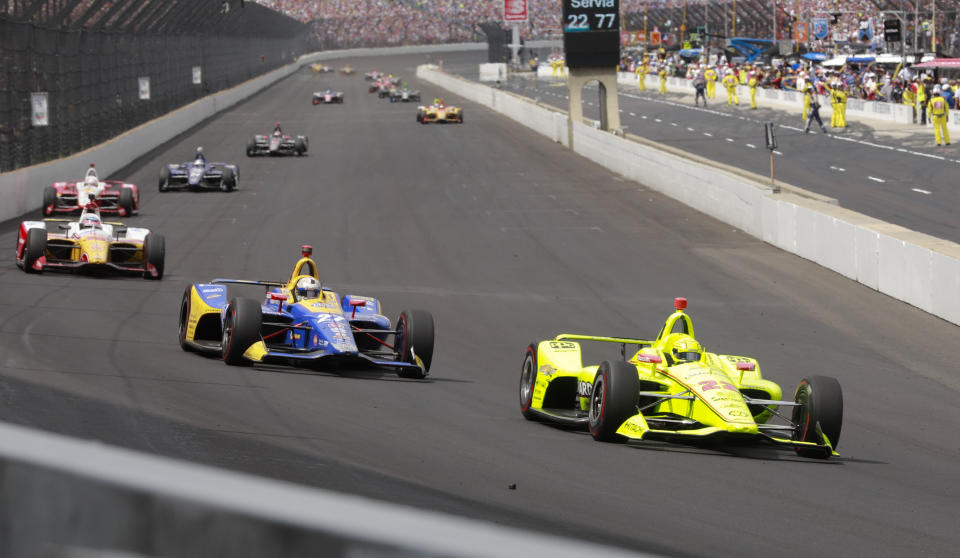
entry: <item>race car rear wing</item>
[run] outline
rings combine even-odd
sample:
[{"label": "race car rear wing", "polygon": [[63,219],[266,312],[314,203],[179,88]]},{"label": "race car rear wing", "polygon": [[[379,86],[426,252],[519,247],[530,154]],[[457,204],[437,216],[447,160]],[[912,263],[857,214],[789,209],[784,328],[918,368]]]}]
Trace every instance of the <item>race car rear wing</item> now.
[{"label": "race car rear wing", "polygon": [[555,337],[556,341],[565,340],[598,341],[603,342],[616,343],[620,344],[620,354],[623,360],[627,361],[627,345],[636,345],[638,349],[652,346],[653,342],[648,340],[620,337],[598,336],[592,336],[576,334],[560,334]]}]

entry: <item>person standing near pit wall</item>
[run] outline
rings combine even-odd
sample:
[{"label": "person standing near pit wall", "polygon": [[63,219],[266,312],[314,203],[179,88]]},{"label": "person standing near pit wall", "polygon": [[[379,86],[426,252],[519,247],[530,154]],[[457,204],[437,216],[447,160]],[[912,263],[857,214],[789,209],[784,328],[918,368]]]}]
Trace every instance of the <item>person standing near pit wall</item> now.
[{"label": "person standing near pit wall", "polygon": [[748,78],[747,85],[749,86],[750,92],[751,109],[754,110],[758,109],[756,102],[756,94],[759,81],[759,73],[757,68],[751,68],[748,73]]},{"label": "person standing near pit wall", "polygon": [[644,57],[643,61],[638,65],[635,71],[637,78],[638,86],[639,90],[644,91],[647,89],[645,83],[647,74],[649,71],[649,59],[646,57]]},{"label": "person standing near pit wall", "polygon": [[716,93],[716,83],[718,80],[718,75],[716,70],[711,66],[705,71],[706,89],[706,97],[711,100],[715,99]]},{"label": "person standing near pit wall", "polygon": [[660,84],[658,94],[663,95],[667,95],[667,79],[668,75],[666,67],[666,63],[665,62],[660,65],[658,73],[660,80]]},{"label": "person standing near pit wall", "polygon": [[810,98],[810,104],[809,113],[804,130],[804,133],[808,133],[812,122],[816,120],[824,134],[828,133],[819,114],[820,105],[815,87],[812,83],[808,83],[807,88],[807,92]]},{"label": "person standing near pit wall", "polygon": [[728,106],[736,104],[738,107],[739,103],[736,90],[737,86],[737,79],[734,74],[733,71],[728,69],[727,73],[724,77],[722,82],[727,92],[728,100]]},{"label": "person standing near pit wall", "polygon": [[940,86],[935,86],[932,91],[932,96],[928,104],[927,110],[929,111],[935,134],[935,140],[938,147],[945,145],[950,146],[950,139],[947,124],[949,113],[948,105],[946,100],[942,95]]}]

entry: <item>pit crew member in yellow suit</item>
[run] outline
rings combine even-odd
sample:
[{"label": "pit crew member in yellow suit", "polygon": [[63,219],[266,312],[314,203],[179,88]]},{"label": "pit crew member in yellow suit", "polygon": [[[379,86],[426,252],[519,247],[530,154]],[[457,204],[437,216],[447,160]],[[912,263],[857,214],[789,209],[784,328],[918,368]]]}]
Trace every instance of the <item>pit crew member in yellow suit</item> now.
[{"label": "pit crew member in yellow suit", "polygon": [[646,87],[645,83],[647,74],[649,71],[648,63],[645,60],[642,64],[638,65],[635,71],[637,78],[638,87],[641,91],[645,91]]},{"label": "pit crew member in yellow suit", "polygon": [[736,104],[738,107],[739,102],[736,89],[738,84],[737,79],[734,75],[732,70],[728,70],[722,81],[727,93],[728,99],[728,106]]},{"label": "pit crew member in yellow suit", "polygon": [[757,69],[751,69],[748,74],[748,81],[747,83],[750,89],[750,93],[751,107],[754,110],[758,108],[756,102],[756,95],[757,89],[759,82],[759,75]]},{"label": "pit crew member in yellow suit", "polygon": [[665,95],[667,92],[667,75],[666,64],[662,64],[658,72],[658,75],[660,79],[660,84],[658,94]]},{"label": "pit crew member in yellow suit", "polygon": [[832,89],[828,84],[827,89],[831,96],[831,103],[833,111],[831,119],[831,127],[836,128],[844,128],[847,126],[845,118],[845,112],[848,95],[845,91],[843,82],[838,82]]},{"label": "pit crew member in yellow suit", "polygon": [[940,86],[935,86],[927,107],[927,111],[930,115],[934,129],[937,146],[950,145],[950,139],[947,124],[949,113],[948,102],[943,98]]},{"label": "pit crew member in yellow suit", "polygon": [[706,94],[708,99],[714,99],[716,95],[716,83],[718,80],[718,75],[716,70],[712,67],[711,67],[706,70],[705,74],[706,84]]}]

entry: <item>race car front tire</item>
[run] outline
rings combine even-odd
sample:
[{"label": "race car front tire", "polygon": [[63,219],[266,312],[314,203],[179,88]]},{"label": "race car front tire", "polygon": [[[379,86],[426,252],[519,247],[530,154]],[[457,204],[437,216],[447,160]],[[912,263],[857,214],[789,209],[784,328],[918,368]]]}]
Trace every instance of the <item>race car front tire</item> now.
[{"label": "race car front tire", "polygon": [[395,340],[395,346],[399,361],[416,364],[416,359],[414,355],[419,358],[424,368],[401,367],[397,369],[398,376],[405,378],[423,379],[428,373],[431,365],[434,347],[434,320],[430,313],[420,310],[405,310],[398,316]]},{"label": "race car front tire", "polygon": [[168,167],[164,167],[161,171],[159,177],[159,181],[158,188],[160,192],[165,192],[168,188],[170,177],[170,170]]},{"label": "race car front tire", "polygon": [[246,156],[251,157],[255,155],[256,149],[256,143],[255,139],[251,138],[247,143],[246,152]]},{"label": "race car front tire", "polygon": [[589,430],[596,441],[623,443],[628,439],[616,432],[627,419],[637,414],[637,407],[639,388],[639,381],[636,367],[621,361],[604,361],[598,369],[592,387],[588,423]]},{"label": "race car front tire", "polygon": [[260,339],[260,331],[262,319],[262,310],[259,302],[252,299],[242,298],[235,298],[229,303],[223,325],[222,348],[222,358],[226,364],[236,366],[252,364],[242,355],[249,347]]},{"label": "race car front tire", "polygon": [[52,186],[44,187],[43,196],[43,206],[42,210],[44,215],[48,216],[53,214],[53,210],[56,206],[57,200],[57,192],[56,188]]},{"label": "race car front tire", "polygon": [[521,372],[519,391],[521,412],[525,419],[535,421],[539,419],[539,415],[531,409],[533,394],[536,385],[538,373],[537,352],[537,344],[531,343],[527,348],[523,362]]},{"label": "race car front tire", "polygon": [[191,352],[191,346],[187,343],[186,336],[187,325],[190,315],[190,304],[193,286],[186,287],[182,300],[178,325],[178,341],[182,349],[187,352]]},{"label": "race car front tire", "polygon": [[307,150],[307,144],[305,138],[297,138],[295,144],[295,151],[298,156],[302,156]]},{"label": "race car front tire", "polygon": [[[792,421],[795,428],[793,440],[817,443],[823,443],[817,431],[817,424],[835,450],[838,445],[842,427],[843,409],[843,399],[840,384],[835,378],[815,375],[803,379],[798,386],[795,395],[795,402],[799,404],[793,408]],[[796,453],[803,457],[826,459],[831,456],[831,452],[825,448],[796,447]]]},{"label": "race car front tire", "polygon": [[461,110],[459,113],[459,115],[458,122],[462,124],[464,121],[464,112],[461,108]]},{"label": "race car front tire", "polygon": [[41,273],[42,269],[34,269],[34,266],[39,258],[45,255],[47,244],[47,230],[40,228],[31,228],[28,231],[22,257],[23,266],[23,270],[28,273]]},{"label": "race car front tire", "polygon": [[223,169],[221,180],[221,191],[227,192],[235,190],[237,185],[237,181],[236,176],[232,168],[227,167]]},{"label": "race car front tire", "polygon": [[[143,251],[143,260],[144,264],[143,275],[144,279],[154,279],[158,280],[162,278],[164,270],[165,248],[165,239],[163,235],[159,233],[148,233],[144,240]],[[152,266],[156,271],[156,276],[154,276],[150,269]]]},{"label": "race car front tire", "polygon": [[123,188],[119,191],[118,202],[119,207],[123,210],[124,216],[130,217],[129,216],[133,215],[135,205],[133,191],[128,188]]}]

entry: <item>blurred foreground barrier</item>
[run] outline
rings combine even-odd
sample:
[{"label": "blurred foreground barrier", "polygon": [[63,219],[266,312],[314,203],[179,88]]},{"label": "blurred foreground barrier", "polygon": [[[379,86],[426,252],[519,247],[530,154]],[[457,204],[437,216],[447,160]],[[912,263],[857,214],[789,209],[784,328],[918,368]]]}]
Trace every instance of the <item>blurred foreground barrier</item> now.
[{"label": "blurred foreground barrier", "polygon": [[[629,134],[605,132],[596,128],[593,121],[573,122],[573,151],[613,171],[663,193],[703,213],[734,226],[777,247],[815,262],[876,290],[956,324],[960,324],[960,245],[878,220],[836,205],[836,200],[779,182],[780,193],[773,192],[768,178],[719,163]],[[518,95],[444,73],[432,66],[419,66],[417,76],[470,100],[492,109],[569,148],[566,112]]]},{"label": "blurred foreground barrier", "polygon": [[196,465],[11,425],[0,422],[0,556],[11,558],[46,556],[154,556],[187,558],[344,557],[438,556],[465,557],[549,556],[555,558],[619,558],[637,554],[551,535],[536,534],[485,522],[472,520]]}]

